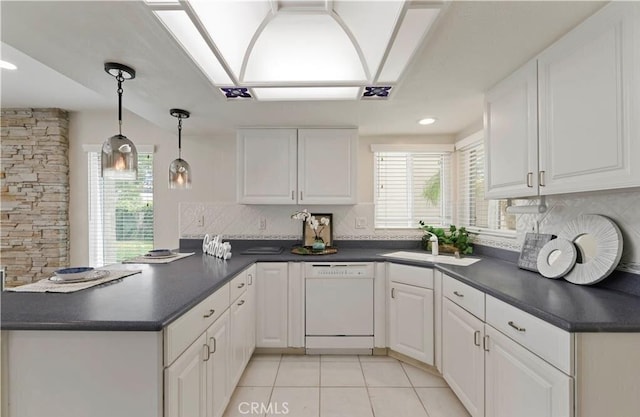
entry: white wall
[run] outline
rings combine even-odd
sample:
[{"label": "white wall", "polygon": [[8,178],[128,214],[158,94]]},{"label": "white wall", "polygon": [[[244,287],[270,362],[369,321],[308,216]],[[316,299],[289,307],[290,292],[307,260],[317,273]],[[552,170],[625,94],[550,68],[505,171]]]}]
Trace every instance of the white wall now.
[{"label": "white wall", "polygon": [[[183,157],[193,168],[193,185],[191,190],[168,190],[168,165],[177,155],[177,130],[163,130],[132,113],[125,112],[123,116],[123,134],[139,145],[154,145],[154,207],[155,211],[154,244],[156,248],[176,248],[181,236],[200,236],[205,233],[223,233],[237,237],[256,238],[294,238],[301,235],[301,225],[288,219],[297,206],[244,206],[236,204],[236,153],[235,136],[198,137],[189,135],[189,119],[185,121],[183,127]],[[83,149],[83,144],[99,145],[107,138],[117,133],[117,119],[115,111],[91,111],[71,113],[69,130],[70,142],[70,221],[71,265],[79,265],[88,263],[88,211],[87,156]],[[373,231],[373,155],[370,150],[370,144],[378,143],[453,143],[453,136],[426,136],[396,136],[392,137],[374,136],[360,138],[358,157],[358,204],[354,206],[317,206],[308,208],[317,212],[333,212],[336,225],[334,235],[343,238],[418,238],[419,231]],[[208,218],[204,228],[193,229],[196,216],[206,211]],[[367,229],[355,229],[355,217],[366,217],[368,221]],[[267,217],[267,231],[258,231],[258,217]]]}]

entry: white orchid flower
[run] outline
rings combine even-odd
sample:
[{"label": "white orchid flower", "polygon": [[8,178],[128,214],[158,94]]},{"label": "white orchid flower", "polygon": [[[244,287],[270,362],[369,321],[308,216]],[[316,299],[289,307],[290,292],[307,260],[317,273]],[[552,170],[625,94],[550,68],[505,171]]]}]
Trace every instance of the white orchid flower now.
[{"label": "white orchid flower", "polygon": [[330,221],[329,218],[323,217],[320,220],[320,222],[321,224],[327,226],[325,225],[329,225]]}]

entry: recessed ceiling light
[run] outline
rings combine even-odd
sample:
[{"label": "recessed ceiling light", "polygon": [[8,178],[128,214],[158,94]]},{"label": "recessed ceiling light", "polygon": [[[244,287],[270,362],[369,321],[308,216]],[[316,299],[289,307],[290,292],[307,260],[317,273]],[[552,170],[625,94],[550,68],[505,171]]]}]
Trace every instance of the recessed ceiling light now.
[{"label": "recessed ceiling light", "polygon": [[9,62],[2,60],[0,60],[0,68],[5,69],[11,70],[15,70],[17,69],[16,65],[13,64]]},{"label": "recessed ceiling light", "polygon": [[437,119],[432,117],[428,117],[418,121],[419,124],[422,125],[429,125],[434,124],[437,120]]}]

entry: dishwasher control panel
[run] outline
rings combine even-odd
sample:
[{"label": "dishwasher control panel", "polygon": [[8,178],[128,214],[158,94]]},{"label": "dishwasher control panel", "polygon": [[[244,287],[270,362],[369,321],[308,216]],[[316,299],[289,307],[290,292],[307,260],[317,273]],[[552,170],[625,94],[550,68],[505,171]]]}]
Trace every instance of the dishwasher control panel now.
[{"label": "dishwasher control panel", "polygon": [[305,263],[305,278],[374,278],[374,264],[370,262],[364,262],[358,263],[346,262],[308,263]]}]

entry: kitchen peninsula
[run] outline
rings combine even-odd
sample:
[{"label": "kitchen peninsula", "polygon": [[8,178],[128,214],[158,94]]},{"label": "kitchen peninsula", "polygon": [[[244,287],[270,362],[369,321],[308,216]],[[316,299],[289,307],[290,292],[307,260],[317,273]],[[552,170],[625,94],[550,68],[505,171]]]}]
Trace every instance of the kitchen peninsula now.
[{"label": "kitchen peninsula", "polygon": [[[304,312],[304,300],[294,299],[303,292],[290,290],[304,285],[301,262],[373,262],[376,266],[375,314],[385,318],[389,310],[391,285],[388,266],[392,264],[405,265],[424,271],[434,271],[435,367],[441,369],[442,302],[447,294],[442,283],[452,279],[487,298],[487,312],[491,299],[495,305],[502,303],[564,335],[583,356],[567,351],[571,363],[566,373],[575,384],[576,416],[592,416],[599,406],[594,403],[607,404],[606,398],[621,403],[625,410],[639,408],[638,399],[627,390],[610,388],[600,397],[586,395],[605,386],[615,387],[614,379],[636,387],[640,359],[627,356],[640,354],[640,304],[637,296],[603,288],[578,286],[559,280],[549,280],[518,268],[512,263],[489,257],[467,267],[386,258],[382,254],[389,251],[381,248],[361,249],[343,248],[338,254],[311,258],[285,253],[274,255],[238,255],[226,261],[200,254],[165,265],[143,265],[142,272],[112,284],[71,294],[40,294],[2,293],[2,340],[8,360],[2,368],[10,382],[9,412],[11,416],[52,415],[79,416],[83,415],[166,416],[178,415],[169,403],[172,393],[167,370],[191,349],[196,351],[194,365],[214,356],[215,350],[208,338],[186,339],[182,331],[200,333],[207,329],[196,324],[182,325],[190,315],[210,314],[216,321],[229,318],[231,339],[239,332],[245,337],[240,372],[253,351],[257,325],[255,321],[263,312],[248,314],[242,328],[234,327],[234,307],[246,299],[248,306],[261,298],[254,288],[241,292],[263,278],[253,265],[283,266],[288,275],[284,298],[289,307],[289,320]],[[388,348],[389,321],[384,324],[377,320],[375,348]],[[303,335],[289,325],[288,344],[282,347],[302,353]],[[592,372],[601,372],[604,366],[608,369],[606,378],[583,379]],[[214,400],[198,397],[206,407]],[[220,309],[204,305],[209,302],[218,303]],[[236,386],[238,375],[226,384]],[[75,375],[62,380],[58,377],[65,373]],[[598,357],[593,367],[585,362]],[[212,378],[205,370],[199,377]]]}]

